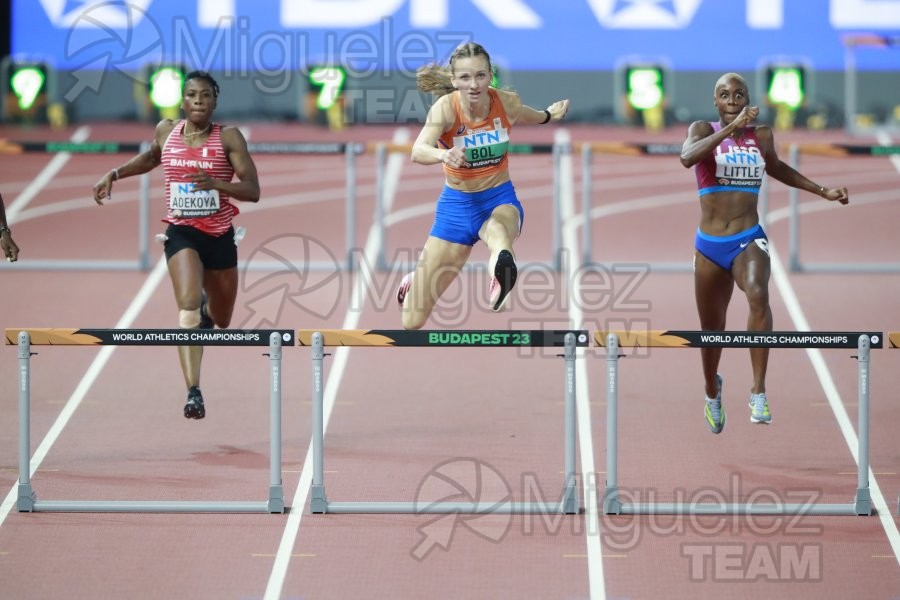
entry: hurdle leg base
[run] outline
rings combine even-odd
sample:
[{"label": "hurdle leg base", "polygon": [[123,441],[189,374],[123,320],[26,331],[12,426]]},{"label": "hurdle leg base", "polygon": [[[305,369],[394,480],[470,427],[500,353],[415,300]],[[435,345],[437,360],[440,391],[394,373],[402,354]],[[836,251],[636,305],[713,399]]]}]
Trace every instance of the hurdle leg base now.
[{"label": "hurdle leg base", "polygon": [[622,504],[618,498],[618,490],[617,486],[606,486],[603,497],[603,509],[605,514],[613,514],[617,515],[622,514]]},{"label": "hurdle leg base", "polygon": [[310,513],[315,514],[322,514],[327,513],[328,503],[327,499],[325,495],[324,485],[314,485],[311,486],[310,499]]},{"label": "hurdle leg base", "polygon": [[37,498],[30,484],[18,484],[17,509],[20,512],[34,512],[34,505]]},{"label": "hurdle leg base", "polygon": [[860,516],[870,516],[872,513],[872,506],[870,492],[868,488],[858,488],[856,493],[855,506],[856,514]]},{"label": "hurdle leg base", "polygon": [[267,505],[268,511],[271,513],[284,513],[285,509],[283,489],[283,485],[271,485],[269,489],[269,497]]},{"label": "hurdle leg base", "polygon": [[562,512],[566,514],[577,514],[580,512],[580,508],[578,499],[576,486],[572,485],[567,485],[564,489],[562,507]]}]

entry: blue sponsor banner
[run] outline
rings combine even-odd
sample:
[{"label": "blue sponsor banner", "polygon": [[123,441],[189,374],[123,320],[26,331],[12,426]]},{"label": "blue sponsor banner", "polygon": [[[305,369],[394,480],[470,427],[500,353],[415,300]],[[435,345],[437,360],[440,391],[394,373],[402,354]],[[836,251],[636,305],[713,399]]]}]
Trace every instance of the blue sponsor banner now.
[{"label": "blue sponsor banner", "polygon": [[[671,70],[754,70],[760,61],[781,57],[804,61],[817,70],[841,70],[844,65],[843,35],[870,33],[900,44],[900,0],[305,0],[12,0],[12,54],[44,58],[60,70],[136,70],[152,62],[170,61],[196,68],[240,74],[305,69],[311,65],[340,62],[357,77],[375,75],[379,70],[410,71],[427,62],[445,62],[452,49],[464,40],[482,42],[499,66],[512,70],[611,70],[625,59],[663,59]],[[900,70],[900,49],[858,49],[857,67],[864,70]]]}]

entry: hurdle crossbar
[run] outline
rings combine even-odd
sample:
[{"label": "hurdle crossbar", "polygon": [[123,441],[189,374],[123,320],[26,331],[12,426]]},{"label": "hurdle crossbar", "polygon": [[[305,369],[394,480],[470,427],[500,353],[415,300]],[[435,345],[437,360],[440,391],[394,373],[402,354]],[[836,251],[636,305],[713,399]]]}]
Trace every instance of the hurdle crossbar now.
[{"label": "hurdle crossbar", "polygon": [[[872,515],[872,508],[868,477],[869,465],[869,351],[873,348],[882,348],[884,335],[879,332],[808,332],[786,331],[754,332],[710,331],[645,330],[641,331],[595,331],[595,344],[607,348],[607,478],[603,498],[603,507],[606,514],[747,515]],[[624,501],[619,494],[617,462],[618,434],[617,430],[620,347],[696,348],[705,347],[760,348],[838,348],[857,349],[859,410],[858,463],[858,481],[854,502],[845,504],[813,503],[802,504],[782,503],[641,503]]]},{"label": "hurdle crossbar", "polygon": [[[577,493],[575,457],[576,406],[575,401],[575,366],[576,348],[590,345],[587,331],[570,330],[564,331],[538,330],[522,331],[500,330],[475,331],[471,330],[438,331],[374,330],[299,330],[296,335],[299,345],[312,347],[312,401],[313,477],[310,494],[309,511],[314,514],[336,513],[469,514],[575,514],[580,510]],[[324,362],[326,346],[407,347],[564,347],[565,364],[564,431],[564,457],[565,477],[560,502],[515,502],[511,501],[489,502],[336,502],[327,500],[324,477]]]},{"label": "hurdle crossbar", "polygon": [[[281,469],[281,373],[282,345],[293,343],[293,332],[289,330],[123,329],[26,328],[6,328],[5,333],[7,345],[18,344],[19,388],[19,472],[17,506],[18,512],[102,512],[133,513],[283,513],[285,509]],[[96,501],[39,500],[32,486],[30,476],[30,389],[32,345],[125,345],[184,346],[188,345],[247,346],[267,346],[270,366],[270,468],[267,500],[263,502],[219,501]]]}]

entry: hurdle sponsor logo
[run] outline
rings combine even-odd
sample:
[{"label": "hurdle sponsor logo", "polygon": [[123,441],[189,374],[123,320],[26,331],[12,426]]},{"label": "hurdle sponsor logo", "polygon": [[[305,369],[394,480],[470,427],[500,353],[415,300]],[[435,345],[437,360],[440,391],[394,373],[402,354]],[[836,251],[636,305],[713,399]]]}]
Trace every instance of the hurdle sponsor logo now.
[{"label": "hurdle sponsor logo", "polygon": [[793,347],[797,348],[814,347],[849,347],[857,342],[847,334],[838,333],[810,334],[800,333],[792,334],[786,333],[776,334],[747,332],[749,333],[720,333],[708,334],[700,333],[698,337],[701,346],[767,347]]},{"label": "hurdle sponsor logo", "polygon": [[86,330],[97,336],[102,342],[117,345],[246,345],[261,346],[268,345],[270,335],[275,332],[279,333],[285,343],[289,343],[294,339],[291,331],[271,330],[247,330],[231,329],[211,330],[191,329],[177,330],[149,329],[147,330]]},{"label": "hurdle sponsor logo", "polygon": [[700,340],[702,344],[719,344],[723,345],[740,344],[762,345],[771,344],[775,344],[778,340],[777,336],[761,334],[704,334],[700,333]]},{"label": "hurdle sponsor logo", "polygon": [[113,341],[118,343],[131,342],[140,342],[144,341],[144,334],[139,332],[126,332],[122,333],[112,333],[111,337]]},{"label": "hurdle sponsor logo", "polygon": [[646,154],[651,155],[680,155],[683,146],[679,144],[647,144],[645,145],[639,145],[638,148]]},{"label": "hurdle sponsor logo", "polygon": [[753,581],[818,582],[823,580],[823,547],[821,543],[759,543],[751,544],[739,543],[693,544],[686,543],[681,545],[680,555],[687,560],[690,580],[695,582],[704,581],[727,582]]},{"label": "hurdle sponsor logo", "polygon": [[525,331],[519,332],[504,332],[500,331],[490,332],[444,332],[434,331],[428,333],[428,344],[438,346],[530,346],[532,342],[530,333]]}]

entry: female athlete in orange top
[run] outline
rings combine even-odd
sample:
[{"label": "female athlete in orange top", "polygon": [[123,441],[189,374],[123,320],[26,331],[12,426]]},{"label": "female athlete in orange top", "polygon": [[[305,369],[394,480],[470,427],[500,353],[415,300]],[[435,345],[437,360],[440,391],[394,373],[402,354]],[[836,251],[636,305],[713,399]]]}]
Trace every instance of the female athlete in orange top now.
[{"label": "female athlete in orange top", "polygon": [[568,99],[556,102],[543,111],[523,105],[517,93],[490,88],[493,73],[489,55],[481,45],[471,42],[458,47],[451,56],[448,68],[432,65],[420,68],[417,74],[418,89],[437,97],[413,146],[411,158],[416,163],[427,165],[442,163],[446,178],[445,186],[438,200],[434,223],[414,271],[404,278],[398,291],[404,329],[418,329],[423,327],[438,300],[456,278],[468,259],[474,244],[481,239],[490,250],[489,271],[492,275],[490,302],[494,312],[502,308],[515,282],[517,274],[512,245],[520,232],[524,214],[509,177],[507,152],[510,130],[514,124],[535,125],[561,120],[567,114]]}]

